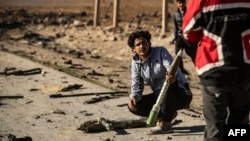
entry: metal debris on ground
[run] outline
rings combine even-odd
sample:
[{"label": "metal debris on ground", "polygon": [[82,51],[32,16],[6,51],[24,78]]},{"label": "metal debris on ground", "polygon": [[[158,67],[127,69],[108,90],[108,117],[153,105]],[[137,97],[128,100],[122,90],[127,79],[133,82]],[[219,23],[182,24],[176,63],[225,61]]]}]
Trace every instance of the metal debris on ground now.
[{"label": "metal debris on ground", "polygon": [[[106,125],[108,125],[108,129],[112,128],[112,130],[125,129],[132,128],[136,128],[145,127],[147,126],[146,122],[146,118],[140,118],[138,119],[129,119],[115,120],[111,120],[105,119],[106,123],[109,123],[107,124],[103,123],[105,124],[98,122],[100,121],[99,119],[93,120],[91,120],[87,121],[80,125],[80,127],[76,130],[81,130],[86,132],[91,133],[99,132],[108,131]],[[110,126],[111,125],[113,126]]]},{"label": "metal debris on ground", "polygon": [[83,96],[98,95],[96,96],[101,95],[108,95],[108,94],[112,95],[127,96],[128,92],[126,91],[120,91],[116,92],[98,92],[84,93],[74,94],[70,94],[66,95],[65,93],[65,95],[59,94],[52,94],[51,93],[50,98],[58,98],[73,97]]},{"label": "metal debris on ground", "polygon": [[6,69],[2,72],[0,72],[0,74],[7,75],[28,75],[39,74],[43,73],[41,68],[37,68],[25,70],[16,70],[16,68],[14,67],[10,67],[12,68],[4,68]]},{"label": "metal debris on ground", "polygon": [[63,110],[57,109],[55,111],[54,109],[51,113],[57,114],[61,114],[66,115],[66,114]]},{"label": "metal debris on ground", "polygon": [[109,99],[111,99],[111,97],[109,96],[101,96],[99,97],[95,98],[97,97],[93,98],[90,99],[92,100],[88,100],[83,103],[86,104],[91,104],[95,103]]},{"label": "metal debris on ground", "polygon": [[80,89],[83,85],[81,84],[72,84],[74,85],[69,85],[61,89],[60,91],[64,92],[69,91]]},{"label": "metal debris on ground", "polygon": [[9,95],[7,96],[0,96],[0,99],[11,99],[24,98],[24,96],[18,95]]},{"label": "metal debris on ground", "polygon": [[103,125],[107,130],[108,131],[109,131],[113,130],[113,126],[112,123],[104,118],[101,117],[99,120],[99,123]]},{"label": "metal debris on ground", "polygon": [[4,136],[0,136],[0,140],[3,141],[1,140],[6,141],[4,140],[9,141],[32,141],[32,138],[28,136],[23,137],[19,138],[15,137],[17,136],[12,134],[8,134]]}]

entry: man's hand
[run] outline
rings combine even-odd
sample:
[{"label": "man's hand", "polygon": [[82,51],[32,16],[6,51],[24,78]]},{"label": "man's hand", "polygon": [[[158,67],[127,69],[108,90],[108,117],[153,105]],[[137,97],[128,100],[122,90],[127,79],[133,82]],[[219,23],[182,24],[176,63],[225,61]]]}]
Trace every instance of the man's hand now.
[{"label": "man's hand", "polygon": [[166,78],[167,82],[170,84],[174,83],[176,80],[176,76],[171,75],[167,75]]},{"label": "man's hand", "polygon": [[135,107],[136,103],[137,102],[135,97],[130,97],[129,100],[128,105],[130,110],[132,111],[136,111],[138,109]]}]

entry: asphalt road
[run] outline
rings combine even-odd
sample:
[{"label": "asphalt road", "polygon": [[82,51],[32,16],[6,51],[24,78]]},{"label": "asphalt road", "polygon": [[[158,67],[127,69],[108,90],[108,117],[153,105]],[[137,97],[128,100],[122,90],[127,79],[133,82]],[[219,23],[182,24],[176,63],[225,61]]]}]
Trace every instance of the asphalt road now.
[{"label": "asphalt road", "polygon": [[[70,95],[84,93],[113,92],[111,90],[78,78],[69,75],[23,58],[7,53],[0,51],[0,72],[3,72],[5,68],[9,68],[14,67],[18,70],[27,70],[37,68],[41,69],[42,73],[27,75],[10,75],[0,74],[0,81],[0,110],[1,114],[0,119],[0,141],[6,140],[6,135],[12,134],[19,138],[27,136],[31,137],[35,141],[106,141],[110,140],[117,141],[161,141],[165,140],[182,141],[202,141],[203,137],[204,124],[204,120],[201,114],[188,110],[179,111],[177,120],[182,121],[173,126],[174,132],[175,133],[158,135],[146,135],[145,132],[149,127],[126,129],[96,133],[87,133],[78,129],[83,122],[103,117],[111,120],[130,119],[137,119],[138,117],[130,113],[125,105],[127,101],[127,96],[118,97],[91,104],[86,104],[86,101],[99,96],[94,95],[59,98],[50,98],[50,95],[61,93],[59,94]],[[63,92],[60,91],[66,87],[73,84],[83,85],[79,89]],[[11,97],[11,98],[4,98],[4,96]],[[18,96],[18,98],[14,98],[12,97]]]}]

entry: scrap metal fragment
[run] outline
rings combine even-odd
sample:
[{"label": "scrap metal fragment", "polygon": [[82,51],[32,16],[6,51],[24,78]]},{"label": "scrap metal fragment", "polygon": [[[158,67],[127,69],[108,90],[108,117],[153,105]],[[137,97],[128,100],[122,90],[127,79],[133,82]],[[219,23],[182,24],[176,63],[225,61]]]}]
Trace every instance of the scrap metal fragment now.
[{"label": "scrap metal fragment", "polygon": [[51,113],[57,114],[61,114],[66,115],[66,114],[63,110],[57,109],[55,111],[54,109]]},{"label": "scrap metal fragment", "polygon": [[119,76],[119,74],[105,74],[99,73],[94,70],[93,69],[91,73],[88,73],[88,75],[102,76]]},{"label": "scrap metal fragment", "polygon": [[113,126],[111,122],[106,119],[102,117],[99,119],[99,123],[103,125],[107,130],[108,131],[109,131],[113,130]]},{"label": "scrap metal fragment", "polygon": [[61,89],[60,91],[64,92],[69,91],[76,90],[82,87],[84,85],[80,84],[74,84],[72,85],[68,85],[68,86]]},{"label": "scrap metal fragment", "polygon": [[9,99],[13,99],[20,98],[24,98],[24,96],[18,95],[14,95],[10,96],[0,96],[0,99],[8,98]]},{"label": "scrap metal fragment", "polygon": [[92,72],[87,74],[89,75],[102,76],[104,76],[104,74],[96,72],[95,70],[91,70],[93,71]]},{"label": "scrap metal fragment", "polygon": [[[104,126],[103,123],[97,122],[100,120],[93,120],[87,121],[80,125],[80,127],[76,130],[81,130],[90,133],[92,133],[106,131],[111,131],[106,129],[108,128],[109,129],[116,130],[123,129],[134,128],[145,127],[147,126],[146,122],[146,118],[141,118],[139,119],[134,119],[116,120],[110,120],[106,119],[107,123],[104,122]],[[105,127],[106,125],[107,127]]]},{"label": "scrap metal fragment", "polygon": [[7,141],[32,141],[32,138],[28,136],[23,137],[19,138],[18,139],[15,135],[11,134],[7,134]]},{"label": "scrap metal fragment", "polygon": [[[80,127],[76,130],[81,130],[86,132],[89,133],[94,133],[106,131],[117,130],[124,129],[137,128],[150,127],[150,125],[147,125],[146,120],[148,119],[144,117],[140,117],[142,118],[132,119],[124,119],[112,120],[101,118],[100,118],[96,120],[91,120],[87,121],[80,125]],[[175,119],[171,124],[172,124],[172,126],[179,124],[183,122],[184,121]]]},{"label": "scrap metal fragment", "polygon": [[39,89],[35,88],[31,88],[30,91],[39,91]]},{"label": "scrap metal fragment", "polygon": [[8,75],[29,75],[38,74],[42,73],[42,69],[41,68],[37,68],[25,70],[17,70],[14,68],[10,69],[6,68],[3,73],[2,71],[1,74]]},{"label": "scrap metal fragment", "polygon": [[119,91],[117,92],[98,92],[86,93],[72,94],[66,95],[58,94],[54,94],[50,95],[50,98],[58,98],[73,97],[82,96],[97,95],[108,95],[106,94],[121,96],[127,96],[128,92],[126,91]]},{"label": "scrap metal fragment", "polygon": [[90,104],[102,101],[112,98],[109,96],[99,96],[101,97],[93,98],[90,100],[85,101],[84,104]]}]

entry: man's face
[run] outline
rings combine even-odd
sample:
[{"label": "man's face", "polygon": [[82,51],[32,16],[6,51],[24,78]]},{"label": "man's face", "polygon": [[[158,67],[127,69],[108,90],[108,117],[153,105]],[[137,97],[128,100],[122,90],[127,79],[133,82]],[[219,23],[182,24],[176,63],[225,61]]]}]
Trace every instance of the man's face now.
[{"label": "man's face", "polygon": [[183,10],[186,4],[187,3],[183,2],[177,1],[177,5],[178,9]]},{"label": "man's face", "polygon": [[136,38],[134,42],[134,45],[132,49],[133,51],[134,52],[139,55],[139,56],[142,60],[143,57],[145,59],[147,56],[149,52],[150,44],[145,38],[141,37],[140,38]]}]

